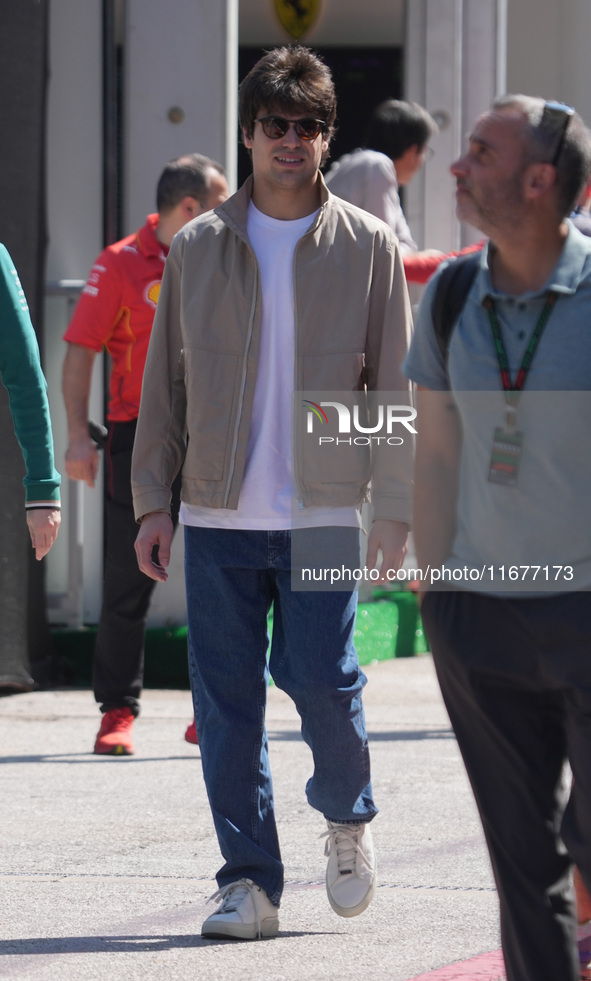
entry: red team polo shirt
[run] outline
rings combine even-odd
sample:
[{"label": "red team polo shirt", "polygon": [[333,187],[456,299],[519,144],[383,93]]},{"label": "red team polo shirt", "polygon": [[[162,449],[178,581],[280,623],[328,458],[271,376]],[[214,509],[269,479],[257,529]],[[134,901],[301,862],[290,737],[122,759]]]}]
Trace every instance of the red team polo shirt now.
[{"label": "red team polo shirt", "polygon": [[100,352],[104,346],[112,358],[108,419],[112,421],[129,421],[138,417],[142,381],[150,336],[168,248],[158,241],[155,232],[158,222],[158,214],[148,215],[146,224],[135,233],[106,248],[95,262],[77,305],[71,322],[63,340]]}]

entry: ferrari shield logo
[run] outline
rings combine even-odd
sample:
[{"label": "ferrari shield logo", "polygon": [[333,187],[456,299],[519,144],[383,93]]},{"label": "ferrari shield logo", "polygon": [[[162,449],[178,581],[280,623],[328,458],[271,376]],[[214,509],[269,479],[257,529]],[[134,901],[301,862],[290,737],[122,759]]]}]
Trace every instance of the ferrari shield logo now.
[{"label": "ferrari shield logo", "polygon": [[310,29],[316,21],[320,12],[321,0],[274,0],[275,9],[280,23],[294,39],[298,39]]}]

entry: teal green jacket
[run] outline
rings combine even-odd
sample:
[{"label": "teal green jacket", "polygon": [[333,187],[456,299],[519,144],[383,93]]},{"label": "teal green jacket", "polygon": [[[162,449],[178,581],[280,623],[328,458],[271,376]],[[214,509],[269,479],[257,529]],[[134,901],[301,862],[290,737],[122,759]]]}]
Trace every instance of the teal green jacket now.
[{"label": "teal green jacket", "polygon": [[9,395],[10,409],[17,438],[22,450],[26,469],[24,481],[27,507],[34,507],[36,502],[59,501],[60,476],[54,466],[53,444],[46,381],[41,369],[39,351],[26,300],[14,265],[6,248],[0,244],[0,375]]}]

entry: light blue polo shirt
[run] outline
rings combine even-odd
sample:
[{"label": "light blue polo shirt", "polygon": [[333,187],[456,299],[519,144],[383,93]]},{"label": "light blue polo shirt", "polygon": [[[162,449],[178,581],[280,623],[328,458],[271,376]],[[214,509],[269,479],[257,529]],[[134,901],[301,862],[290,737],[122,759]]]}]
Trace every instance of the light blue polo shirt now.
[{"label": "light blue polo shirt", "polygon": [[[549,592],[591,589],[591,241],[570,224],[562,255],[543,289],[514,297],[495,290],[490,279],[487,247],[450,341],[446,365],[435,337],[431,309],[439,273],[429,282],[420,306],[413,341],[404,366],[405,374],[417,384],[439,392],[452,389],[460,417],[463,435],[456,531],[451,555],[445,567],[458,577],[451,581],[458,587],[498,594],[524,591],[531,595]],[[523,447],[517,487],[490,482],[489,472],[495,427],[505,426],[505,401],[489,318],[482,302],[488,294],[493,298],[513,382],[541,313],[548,289],[559,295],[538,345],[517,408],[517,429],[523,433]],[[509,579],[509,569],[518,570],[516,579]],[[467,579],[459,570],[472,570]],[[417,425],[420,441],[420,414]]]}]

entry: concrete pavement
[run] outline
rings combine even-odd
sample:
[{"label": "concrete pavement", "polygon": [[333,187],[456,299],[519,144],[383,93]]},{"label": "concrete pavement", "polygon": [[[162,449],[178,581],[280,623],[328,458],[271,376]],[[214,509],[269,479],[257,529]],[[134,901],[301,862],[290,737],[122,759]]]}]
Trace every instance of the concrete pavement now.
[{"label": "concrete pavement", "polygon": [[371,664],[365,702],[372,749],[374,793],[381,812],[373,825],[379,864],[379,888],[374,902],[363,916],[348,920],[333,914],[324,891],[323,819],[306,804],[304,789],[312,758],[299,733],[299,721],[290,700],[271,687],[267,717],[279,829],[287,877],[278,939],[251,943],[206,941],[199,937],[201,921],[215,908],[205,902],[215,889],[214,874],[221,864],[202,781],[198,749],[182,741],[192,711],[188,692],[146,690],[142,714],[135,727],[136,756],[127,758],[103,758],[90,755],[99,718],[90,691],[70,690],[14,696],[0,700],[0,817],[2,860],[0,867],[0,977],[42,981],[88,981],[123,978],[127,981],[233,981],[239,979],[282,981],[367,978],[377,981],[404,981],[499,947],[496,894],[475,809],[428,656]]}]

